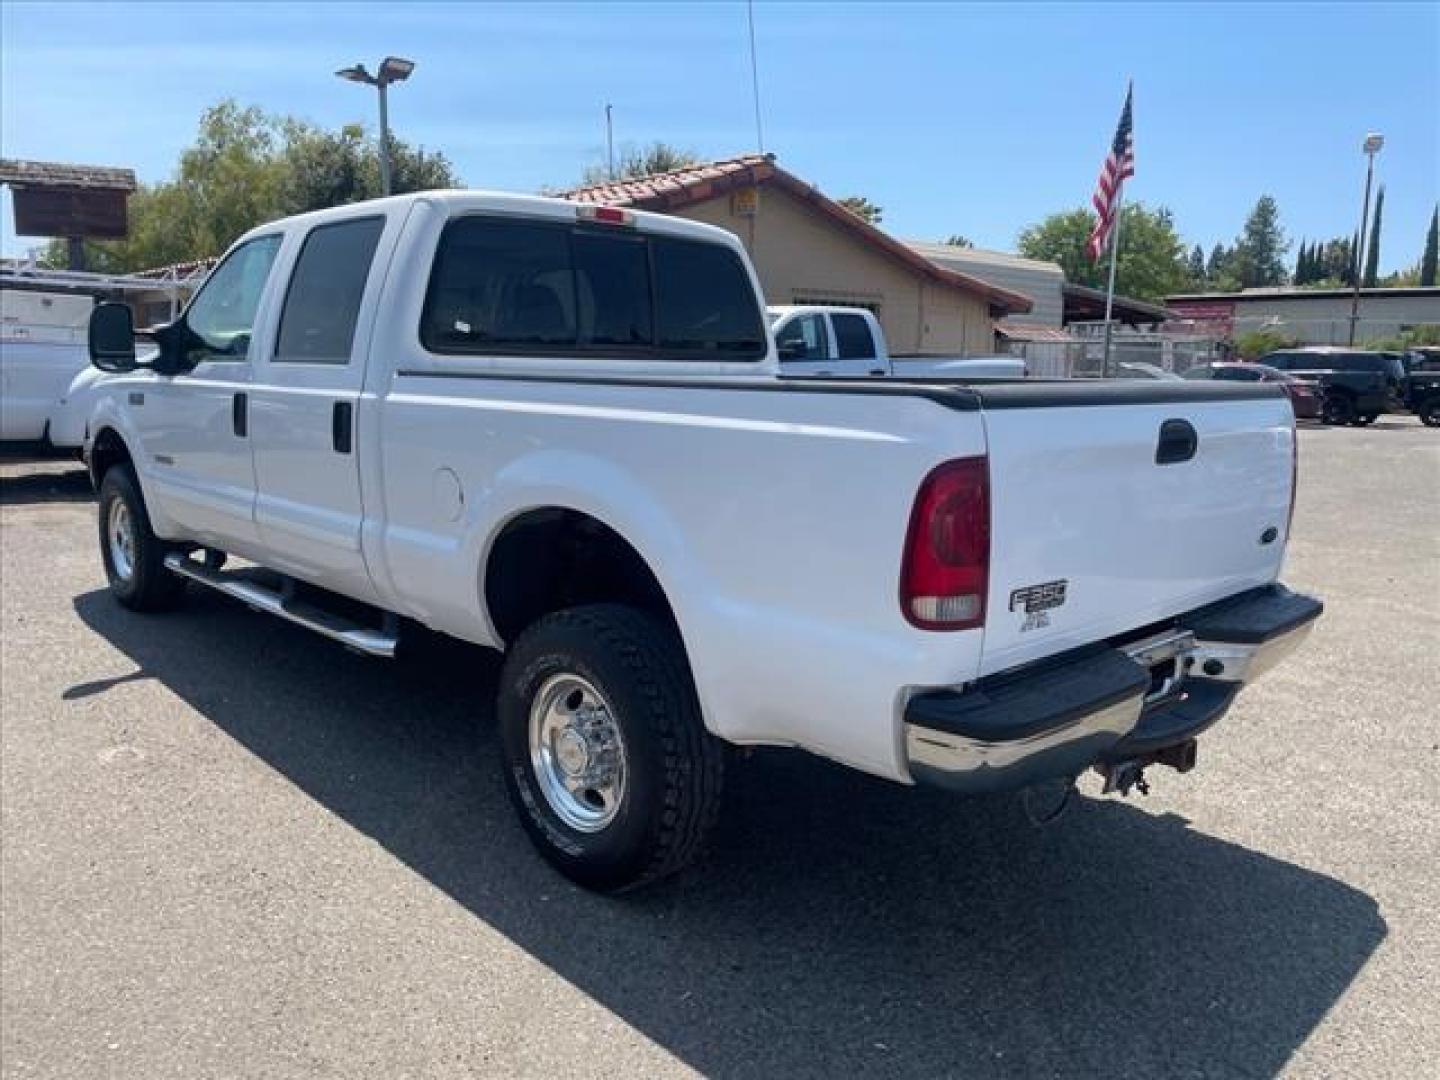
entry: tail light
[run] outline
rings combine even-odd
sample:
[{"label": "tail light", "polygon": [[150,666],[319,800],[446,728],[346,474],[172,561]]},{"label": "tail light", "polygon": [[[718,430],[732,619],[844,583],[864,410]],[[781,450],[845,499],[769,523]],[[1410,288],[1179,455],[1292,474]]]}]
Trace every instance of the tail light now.
[{"label": "tail light", "polygon": [[621,208],[588,204],[580,204],[576,210],[576,216],[578,220],[603,224],[622,225],[633,225],[635,221],[634,215],[631,211]]},{"label": "tail light", "polygon": [[1292,456],[1291,483],[1289,505],[1287,513],[1287,524],[1285,532],[1285,540],[1288,545],[1290,540],[1298,487],[1298,431],[1293,421],[1291,425],[1292,447]]},{"label": "tail light", "polygon": [[904,616],[911,624],[926,630],[964,630],[984,625],[990,554],[990,499],[987,457],[979,456],[950,461],[934,469],[921,484],[911,515],[901,571],[900,602]]}]

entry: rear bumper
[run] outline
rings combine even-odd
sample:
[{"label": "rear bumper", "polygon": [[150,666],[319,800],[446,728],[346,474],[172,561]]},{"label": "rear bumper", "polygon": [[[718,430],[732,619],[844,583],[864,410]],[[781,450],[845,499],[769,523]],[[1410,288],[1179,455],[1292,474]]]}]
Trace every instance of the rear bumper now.
[{"label": "rear bumper", "polygon": [[1077,776],[1088,767],[1149,756],[1191,741],[1224,715],[1243,686],[1283,659],[1304,640],[1324,608],[1319,601],[1273,584],[1179,616],[1168,626],[1137,641],[1103,646],[1062,662],[1028,667],[985,679],[963,691],[946,689],[922,692],[910,698],[905,711],[905,742],[910,774],[916,781],[974,793],[1022,788],[1044,780]]}]

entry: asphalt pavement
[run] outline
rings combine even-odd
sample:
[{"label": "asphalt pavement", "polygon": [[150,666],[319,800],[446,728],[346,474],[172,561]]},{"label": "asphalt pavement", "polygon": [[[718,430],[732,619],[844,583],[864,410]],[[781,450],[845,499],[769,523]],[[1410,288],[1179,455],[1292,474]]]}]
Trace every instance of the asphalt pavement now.
[{"label": "asphalt pavement", "polygon": [[570,887],[533,854],[505,803],[491,724],[495,660],[484,652],[432,640],[395,663],[363,658],[217,596],[194,592],[181,612],[157,617],[126,613],[105,592],[86,477],[69,461],[0,460],[0,1071],[5,1077],[890,1076],[1430,1076],[1440,1055],[1440,808],[1440,434],[1406,418],[1384,418],[1372,428],[1303,430],[1300,496],[1287,580],[1326,599],[1327,614],[1304,650],[1254,688],[1202,743],[1195,773],[1154,772],[1149,797],[1101,797],[1094,778],[1058,824],[1034,827],[1013,797],[969,801],[870,779],[798,753],[762,752],[731,772],[726,811],[706,861],[674,882],[631,898],[600,898]]}]

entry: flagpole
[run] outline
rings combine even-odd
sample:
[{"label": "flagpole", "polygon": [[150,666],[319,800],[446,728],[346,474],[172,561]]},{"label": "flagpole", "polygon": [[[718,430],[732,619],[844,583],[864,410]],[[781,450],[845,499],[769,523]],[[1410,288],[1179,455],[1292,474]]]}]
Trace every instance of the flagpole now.
[{"label": "flagpole", "polygon": [[1115,224],[1110,236],[1110,262],[1104,314],[1105,322],[1101,378],[1109,378],[1111,349],[1112,345],[1112,316],[1120,236],[1123,223],[1123,183],[1117,194],[1115,212]]}]

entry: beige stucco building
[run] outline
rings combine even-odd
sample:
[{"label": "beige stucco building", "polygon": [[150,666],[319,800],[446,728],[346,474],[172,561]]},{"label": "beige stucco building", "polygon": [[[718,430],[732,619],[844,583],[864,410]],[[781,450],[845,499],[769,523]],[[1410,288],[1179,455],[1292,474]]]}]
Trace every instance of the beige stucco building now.
[{"label": "beige stucco building", "polygon": [[1031,310],[1030,298],[936,264],[876,228],[775,164],[773,156],[752,156],[568,192],[566,197],[580,201],[661,211],[726,228],[740,237],[755,264],[767,304],[840,304],[870,308],[881,321],[893,354],[974,355],[995,352],[995,319]]}]

